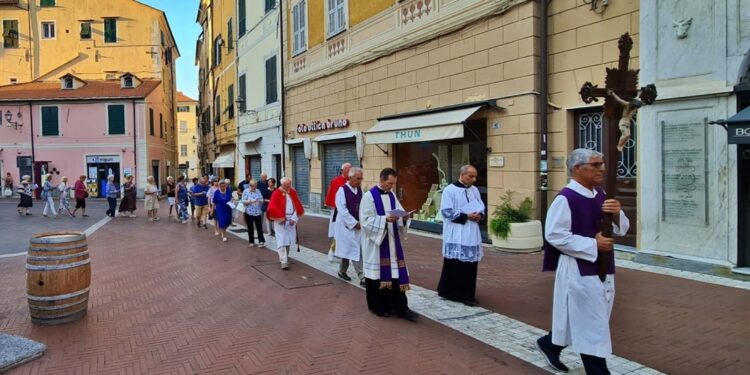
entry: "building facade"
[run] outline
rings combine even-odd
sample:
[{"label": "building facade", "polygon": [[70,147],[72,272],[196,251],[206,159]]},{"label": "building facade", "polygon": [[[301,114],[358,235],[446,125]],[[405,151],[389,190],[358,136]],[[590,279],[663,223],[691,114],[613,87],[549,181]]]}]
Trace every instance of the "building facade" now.
[{"label": "building facade", "polygon": [[[106,80],[118,85],[123,76],[130,74],[136,80],[144,82],[159,81],[158,92],[149,98],[159,102],[149,103],[149,110],[153,112],[154,130],[136,142],[141,142],[137,147],[148,151],[139,153],[138,168],[134,171],[140,187],[145,186],[146,173],[162,177],[176,172],[175,101],[175,62],[179,54],[165,14],[161,11],[133,0],[113,2],[88,2],[85,7],[75,0],[55,0],[35,2],[2,2],[0,13],[3,23],[3,50],[0,56],[0,83],[5,84],[20,84],[33,81],[58,85],[61,78],[71,73],[76,80],[91,83]],[[79,142],[82,147],[87,147],[87,142]],[[8,168],[11,161],[3,160]]]},{"label": "building facade", "polygon": [[280,14],[277,1],[254,1],[238,0],[237,14],[238,26],[237,72],[238,102],[237,108],[238,130],[237,167],[244,175],[250,175],[257,180],[264,171],[271,177],[281,178],[282,171],[281,84],[280,76],[281,68],[280,43]]},{"label": "building facade", "polygon": [[198,155],[198,147],[200,136],[197,125],[198,101],[189,97],[178,91],[177,96],[176,118],[178,126],[177,133],[178,153],[178,164],[179,174],[191,179],[196,177],[200,177],[201,171]]},{"label": "building facade", "polygon": [[0,87],[0,110],[3,114],[2,141],[0,145],[0,162],[4,173],[11,172],[16,182],[24,175],[33,176],[35,183],[41,185],[41,175],[52,173],[56,184],[62,176],[69,176],[69,184],[86,174],[90,195],[94,197],[104,197],[104,185],[108,175],[115,175],[115,183],[120,183],[123,176],[134,175],[141,195],[148,175],[160,176],[163,171],[155,169],[155,164],[165,159],[161,152],[164,141],[159,135],[155,116],[162,99],[162,82],[155,80],[142,80],[135,76],[127,74],[116,80],[86,80],[67,74],[57,82],[32,82]]},{"label": "building facade", "polygon": [[746,271],[750,265],[750,156],[748,144],[728,144],[728,131],[709,122],[727,118],[750,105],[750,73],[748,21],[750,17],[750,7],[746,2],[735,0],[717,2],[665,0],[657,2],[644,2],[640,20],[643,33],[652,37],[641,42],[641,82],[657,84],[659,96],[655,105],[643,108],[639,113],[640,131],[643,140],[640,144],[639,155],[651,162],[640,165],[639,173],[652,184],[639,184],[639,227],[641,231],[639,249],[644,252],[705,261]]}]

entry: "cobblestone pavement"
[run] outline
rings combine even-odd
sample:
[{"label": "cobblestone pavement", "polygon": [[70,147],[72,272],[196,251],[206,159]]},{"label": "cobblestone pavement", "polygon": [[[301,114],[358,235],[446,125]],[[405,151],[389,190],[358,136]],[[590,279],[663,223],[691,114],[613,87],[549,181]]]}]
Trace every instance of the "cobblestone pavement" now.
[{"label": "cobblestone pavement", "polygon": [[246,242],[232,236],[227,243],[221,243],[212,231],[166,221],[150,223],[141,218],[115,218],[89,237],[93,275],[88,315],[80,321],[62,326],[42,327],[31,324],[25,300],[24,257],[0,258],[0,331],[30,338],[48,344],[47,353],[40,359],[13,370],[9,374],[257,374],[261,373],[290,374],[338,373],[343,374],[540,374],[544,370],[424,317],[416,324],[395,318],[383,319],[368,313],[362,290],[293,260],[290,271],[279,272],[276,255],[271,251],[248,247]]},{"label": "cobblestone pavement", "polygon": [[[677,277],[667,276],[675,272],[651,266],[640,267],[647,272],[619,267],[617,271],[617,292],[611,325],[615,354],[665,373],[676,374],[746,374],[750,365],[750,325],[750,293],[745,282],[726,279],[729,287],[712,284],[716,277],[682,272]],[[477,296],[483,308],[540,329],[549,330],[551,323],[551,305],[554,274],[541,272],[541,253],[518,255],[486,250],[485,256],[478,269]],[[413,283],[435,291],[442,266],[441,240],[412,234],[405,241],[406,258]],[[308,215],[301,221],[299,235],[302,245],[326,253],[331,241],[320,234],[327,225],[327,219]],[[632,267],[638,267],[632,262],[623,262]]]},{"label": "cobblestone pavement", "polygon": [[[103,200],[87,200],[87,213],[90,217],[81,217],[80,209],[75,219],[68,216],[62,216],[58,219],[52,218],[45,218],[41,215],[45,204],[39,200],[34,200],[34,204],[31,210],[32,215],[22,217],[18,215],[16,209],[18,203],[17,199],[0,199],[0,225],[2,229],[0,237],[0,256],[19,253],[27,251],[29,238],[33,233],[50,231],[67,230],[83,231],[104,217],[107,209],[107,202]],[[75,201],[71,199],[72,207],[75,207]]]}]

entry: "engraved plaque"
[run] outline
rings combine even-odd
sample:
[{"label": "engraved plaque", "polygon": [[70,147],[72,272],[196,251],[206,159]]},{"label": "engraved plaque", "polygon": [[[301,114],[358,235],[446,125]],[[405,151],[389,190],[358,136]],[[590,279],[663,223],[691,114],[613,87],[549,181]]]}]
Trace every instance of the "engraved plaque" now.
[{"label": "engraved plaque", "polygon": [[666,222],[704,226],[708,224],[707,205],[707,157],[706,120],[691,122],[661,122],[662,142],[662,220]]}]

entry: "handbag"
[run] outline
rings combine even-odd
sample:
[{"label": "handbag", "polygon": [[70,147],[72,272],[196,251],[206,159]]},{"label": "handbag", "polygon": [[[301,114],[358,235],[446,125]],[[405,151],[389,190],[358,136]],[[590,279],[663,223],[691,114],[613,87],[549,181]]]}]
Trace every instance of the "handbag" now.
[{"label": "handbag", "polygon": [[3,191],[3,195],[6,197],[11,197],[12,195],[12,190],[8,187],[6,187]]},{"label": "handbag", "polygon": [[246,208],[243,202],[241,201],[239,201],[236,205],[235,209],[240,212],[245,214]]}]

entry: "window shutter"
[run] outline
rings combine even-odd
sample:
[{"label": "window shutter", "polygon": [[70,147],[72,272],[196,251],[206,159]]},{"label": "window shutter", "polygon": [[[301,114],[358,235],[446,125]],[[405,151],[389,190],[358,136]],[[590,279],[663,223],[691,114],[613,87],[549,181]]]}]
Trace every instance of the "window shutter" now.
[{"label": "window shutter", "polygon": [[125,134],[125,126],[124,109],[124,105],[108,105],[108,135],[120,135]]},{"label": "window shutter", "polygon": [[153,109],[149,108],[149,119],[150,131],[150,135],[153,136],[155,135],[154,116],[154,112]]},{"label": "window shutter", "polygon": [[238,109],[240,113],[244,112],[245,111],[247,98],[246,91],[246,75],[242,74],[239,78],[239,89],[238,87],[239,93],[238,91],[239,98],[242,98],[243,100],[240,105]]},{"label": "window shutter", "polygon": [[244,35],[246,31],[246,0],[239,0],[238,7],[238,32],[240,37]]},{"label": "window shutter", "polygon": [[59,135],[58,112],[58,107],[42,107],[42,136],[55,136]]},{"label": "window shutter", "polygon": [[277,101],[276,68],[276,56],[266,60],[266,104],[270,104]]},{"label": "window shutter", "polygon": [[344,0],[334,0],[338,2],[336,10],[337,14],[337,20],[338,22],[337,27],[337,31],[342,30],[344,29],[346,22],[345,24]]},{"label": "window shutter", "polygon": [[109,43],[113,43],[117,41],[117,35],[116,26],[117,20],[115,19],[105,19],[105,42]]},{"label": "window shutter", "polygon": [[300,49],[306,49],[306,1],[302,0],[299,5],[300,23]]},{"label": "window shutter", "polygon": [[234,86],[230,85],[227,90],[228,101],[227,106],[228,118],[232,119],[233,117],[234,119]]},{"label": "window shutter", "polygon": [[163,116],[160,112],[159,117],[160,133],[160,137],[163,138],[164,138],[164,129]]},{"label": "window shutter", "polygon": [[336,30],[335,26],[336,8],[336,0],[327,0],[328,2],[328,33],[329,35],[333,34]]}]

